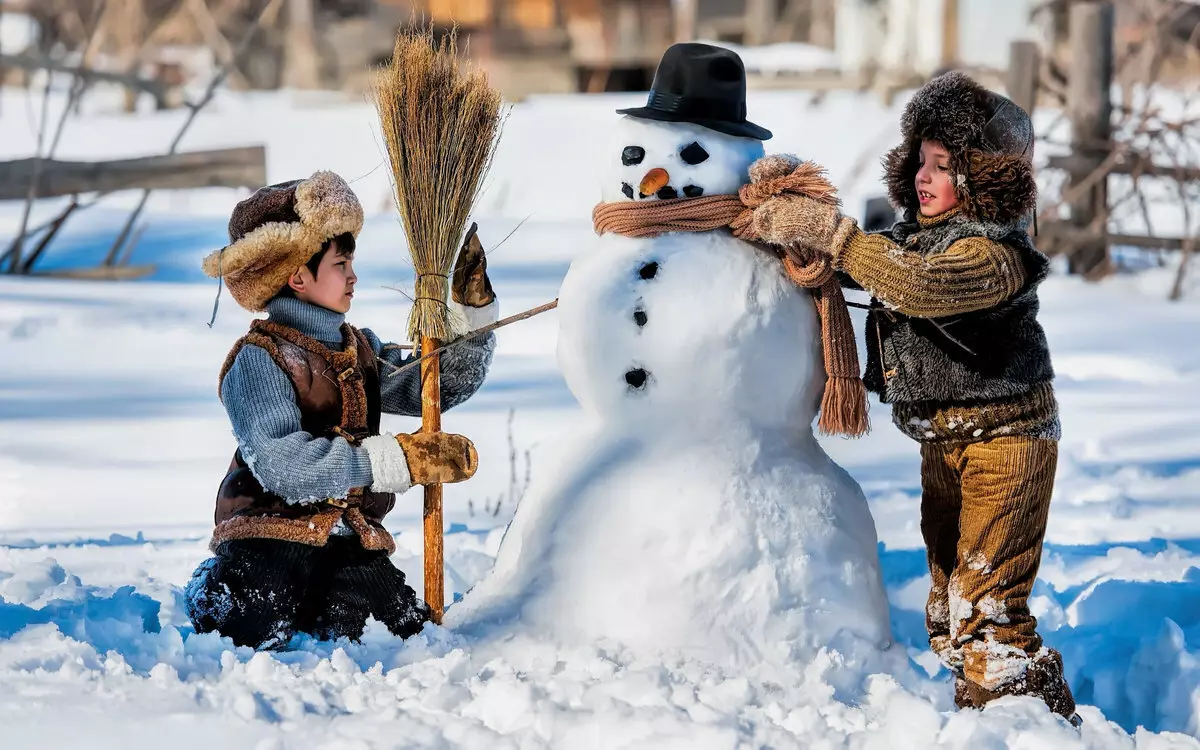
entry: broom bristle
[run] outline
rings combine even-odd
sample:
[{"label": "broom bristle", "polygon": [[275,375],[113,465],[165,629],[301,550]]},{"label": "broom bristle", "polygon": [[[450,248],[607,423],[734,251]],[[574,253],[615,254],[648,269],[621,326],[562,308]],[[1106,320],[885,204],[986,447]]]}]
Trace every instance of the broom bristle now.
[{"label": "broom bristle", "polygon": [[486,74],[474,65],[464,64],[458,57],[454,31],[436,42],[431,29],[403,29],[398,33],[391,62],[376,72],[371,88],[391,166],[395,199],[417,277],[415,300],[409,322],[409,336],[414,342],[422,335],[444,340],[451,335],[447,304],[449,275],[473,206],[489,168],[502,121],[501,93],[490,87]]}]

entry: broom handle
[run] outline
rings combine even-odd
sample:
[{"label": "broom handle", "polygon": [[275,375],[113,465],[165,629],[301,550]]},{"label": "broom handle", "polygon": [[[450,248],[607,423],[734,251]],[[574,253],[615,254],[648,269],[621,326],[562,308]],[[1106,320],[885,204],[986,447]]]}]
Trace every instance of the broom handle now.
[{"label": "broom handle", "polygon": [[[432,622],[441,625],[444,603],[443,500],[443,486],[439,484],[424,485],[424,566],[425,600],[431,611]],[[424,357],[420,363],[422,378],[422,428],[425,433],[441,432],[440,356]],[[420,349],[424,352],[433,352],[440,347],[441,342],[434,338],[422,336]]]}]

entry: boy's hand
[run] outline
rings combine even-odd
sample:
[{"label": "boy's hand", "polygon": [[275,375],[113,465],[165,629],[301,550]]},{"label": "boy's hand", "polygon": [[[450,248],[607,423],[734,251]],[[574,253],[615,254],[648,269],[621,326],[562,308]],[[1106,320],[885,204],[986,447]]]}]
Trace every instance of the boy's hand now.
[{"label": "boy's hand", "polygon": [[754,207],[746,234],[762,242],[786,248],[793,261],[816,258],[821,254],[835,254],[831,246],[838,228],[846,221],[838,209],[835,189],[826,177],[824,168],[789,154],[773,154],[759,159],[748,169],[752,184],[743,188],[740,194],[747,205]]},{"label": "boy's hand", "polygon": [[454,301],[466,306],[478,308],[489,304],[496,298],[487,273],[486,257],[477,233],[477,223],[472,223],[459,254],[454,271],[451,290]]},{"label": "boy's hand", "polygon": [[371,463],[372,475],[371,490],[377,492],[405,492],[414,485],[461,482],[473,476],[477,468],[478,458],[476,450],[471,441],[460,435],[437,432],[394,435],[387,433],[367,438],[362,442]]},{"label": "boy's hand", "polygon": [[764,242],[782,246],[801,245],[812,250],[829,252],[834,235],[843,218],[837,207],[801,195],[787,194],[770,198],[754,210],[753,231]]},{"label": "boy's hand", "polygon": [[404,452],[412,484],[419,485],[457,483],[471,478],[477,470],[478,460],[477,452],[472,442],[462,435],[438,432],[420,432],[398,435],[394,438]]}]

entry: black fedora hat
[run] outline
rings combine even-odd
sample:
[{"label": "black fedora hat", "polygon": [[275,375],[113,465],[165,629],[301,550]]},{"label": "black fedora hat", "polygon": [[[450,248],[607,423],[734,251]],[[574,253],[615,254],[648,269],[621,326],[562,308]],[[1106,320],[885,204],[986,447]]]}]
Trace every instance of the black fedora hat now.
[{"label": "black fedora hat", "polygon": [[645,119],[670,122],[688,122],[730,135],[766,140],[773,136],[770,131],[746,120],[746,81],[744,65],[736,53],[725,48],[699,43],[678,43],[667,49],[656,71],[646,106],[617,110],[618,113]]}]

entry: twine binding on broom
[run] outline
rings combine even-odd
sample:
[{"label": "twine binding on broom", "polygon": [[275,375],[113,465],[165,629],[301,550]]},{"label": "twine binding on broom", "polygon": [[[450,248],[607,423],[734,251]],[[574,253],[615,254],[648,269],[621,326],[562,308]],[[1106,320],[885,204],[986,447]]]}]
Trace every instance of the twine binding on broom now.
[{"label": "twine binding on broom", "polygon": [[[753,210],[771,197],[787,193],[800,194],[831,205],[837,205],[836,193],[818,165],[804,161],[784,174],[776,174],[742,187],[737,195],[722,195],[644,202],[599,203],[592,212],[596,234],[610,232],[631,237],[650,237],[673,231],[711,231],[725,227],[731,228],[735,236],[748,241],[758,241],[753,229]],[[820,320],[826,378],[817,428],[824,434],[857,437],[869,432],[867,392],[860,375],[858,356],[848,306],[827,253],[805,253],[796,247],[782,250],[782,265],[789,278],[799,286],[811,289]]]}]

